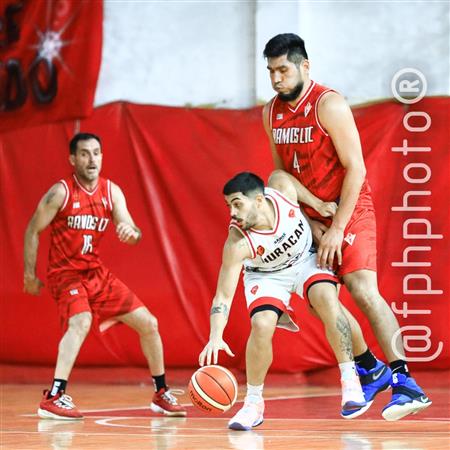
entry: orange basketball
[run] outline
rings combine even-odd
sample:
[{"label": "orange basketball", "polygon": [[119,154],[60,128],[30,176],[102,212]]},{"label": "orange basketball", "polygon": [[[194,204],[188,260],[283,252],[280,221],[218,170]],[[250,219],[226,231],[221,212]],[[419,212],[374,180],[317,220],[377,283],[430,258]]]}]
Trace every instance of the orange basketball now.
[{"label": "orange basketball", "polygon": [[225,412],[233,406],[237,398],[237,381],[233,374],[227,369],[218,365],[203,366],[193,374],[189,383],[188,389],[190,398],[193,404],[201,410],[210,414],[219,414]]}]

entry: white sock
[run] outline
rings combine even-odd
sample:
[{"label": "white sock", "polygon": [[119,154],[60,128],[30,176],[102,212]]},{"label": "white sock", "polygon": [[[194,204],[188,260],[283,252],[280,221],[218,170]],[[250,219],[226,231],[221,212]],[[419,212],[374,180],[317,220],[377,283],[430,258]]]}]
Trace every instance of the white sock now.
[{"label": "white sock", "polygon": [[247,383],[247,394],[246,398],[248,401],[256,403],[262,400],[263,398],[262,396],[264,384],[259,385],[257,386],[251,385]]},{"label": "white sock", "polygon": [[342,395],[341,404],[343,405],[350,401],[361,403],[365,402],[364,396],[358,375],[357,374],[355,364],[352,360],[351,362],[340,363],[339,367],[341,374],[342,391]]},{"label": "white sock", "polygon": [[350,362],[339,363],[339,367],[341,375],[341,379],[345,380],[349,380],[353,379],[358,376],[357,375],[356,369],[354,361],[348,361]]}]

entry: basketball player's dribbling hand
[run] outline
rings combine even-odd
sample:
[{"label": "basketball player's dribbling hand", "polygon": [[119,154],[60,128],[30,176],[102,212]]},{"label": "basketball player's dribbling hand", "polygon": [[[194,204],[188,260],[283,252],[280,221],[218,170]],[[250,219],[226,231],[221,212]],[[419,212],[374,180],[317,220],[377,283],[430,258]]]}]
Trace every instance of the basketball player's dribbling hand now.
[{"label": "basketball player's dribbling hand", "polygon": [[41,280],[36,277],[24,277],[24,286],[23,291],[26,293],[37,296],[40,295],[40,291],[41,289],[44,285],[41,281]]},{"label": "basketball player's dribbling hand", "polygon": [[229,356],[233,357],[235,356],[232,352],[227,344],[221,339],[217,341],[209,341],[199,356],[199,365],[203,366],[206,358],[206,365],[214,364],[218,364],[218,354],[220,350],[224,350]]},{"label": "basketball player's dribbling hand", "polygon": [[333,217],[336,213],[338,207],[337,203],[333,202],[322,202],[318,208],[317,207],[317,212],[323,217]]}]

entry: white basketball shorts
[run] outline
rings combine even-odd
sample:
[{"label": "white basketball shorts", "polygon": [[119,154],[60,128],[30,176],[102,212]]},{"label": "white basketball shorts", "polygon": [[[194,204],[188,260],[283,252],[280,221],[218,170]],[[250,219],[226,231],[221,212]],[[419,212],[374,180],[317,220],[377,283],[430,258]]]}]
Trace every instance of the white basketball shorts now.
[{"label": "white basketball shorts", "polygon": [[259,272],[245,271],[244,276],[244,284],[247,307],[249,311],[261,305],[271,305],[280,309],[283,313],[278,322],[277,326],[292,331],[298,331],[299,328],[295,321],[295,317],[290,302],[292,293],[296,293],[301,297],[307,300],[307,293],[309,288],[317,282],[328,281],[338,283],[338,279],[335,274],[331,271],[318,268],[316,264],[316,253],[311,253],[307,258],[302,260],[287,268],[274,272]]}]

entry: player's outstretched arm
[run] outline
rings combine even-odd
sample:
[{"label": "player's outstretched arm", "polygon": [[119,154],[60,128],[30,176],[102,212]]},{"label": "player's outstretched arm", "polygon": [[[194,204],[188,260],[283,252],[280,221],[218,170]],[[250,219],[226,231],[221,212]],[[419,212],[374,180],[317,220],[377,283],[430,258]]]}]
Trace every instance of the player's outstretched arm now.
[{"label": "player's outstretched arm", "polygon": [[52,221],[63,204],[66,195],[66,191],[62,183],[55,183],[40,201],[26,229],[24,239],[24,292],[34,295],[39,295],[43,284],[40,279],[36,276],[36,264],[39,242],[39,235]]},{"label": "player's outstretched arm", "polygon": [[125,197],[120,187],[113,183],[111,183],[111,191],[113,207],[112,214],[114,223],[116,227],[116,233],[120,241],[132,245],[137,244],[140,240],[142,236],[140,229],[136,226],[128,210]]},{"label": "player's outstretched arm", "polygon": [[210,317],[210,336],[208,342],[199,356],[199,362],[200,366],[212,364],[217,364],[219,351],[223,350],[230,356],[235,356],[223,339],[223,333],[227,323],[232,302],[236,289],[241,271],[243,261],[250,256],[250,251],[247,244],[238,231],[232,228],[225,243],[223,251],[222,263],[219,274],[216,292],[212,302]]}]

